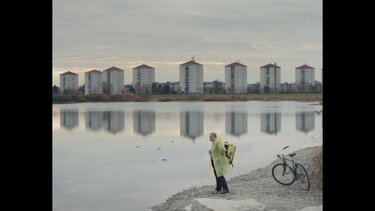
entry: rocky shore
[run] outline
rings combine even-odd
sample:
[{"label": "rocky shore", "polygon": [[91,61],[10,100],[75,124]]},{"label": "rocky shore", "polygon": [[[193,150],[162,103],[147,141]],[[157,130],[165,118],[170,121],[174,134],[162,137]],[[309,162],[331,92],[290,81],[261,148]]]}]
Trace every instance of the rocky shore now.
[{"label": "rocky shore", "polygon": [[[197,203],[197,201],[212,201],[212,199],[230,200],[225,202],[233,202],[238,205],[240,200],[245,201],[250,201],[259,205],[257,209],[253,209],[241,207],[237,210],[262,210],[271,211],[316,210],[322,210],[322,171],[323,167],[322,146],[315,146],[306,148],[296,151],[295,159],[301,162],[307,169],[310,179],[311,188],[307,191],[302,189],[296,181],[293,185],[286,186],[279,184],[273,179],[271,171],[274,164],[280,160],[276,160],[266,166],[249,172],[249,173],[232,178],[227,181],[230,191],[228,194],[213,194],[214,184],[198,187],[193,187],[173,195],[164,202],[158,205],[151,207],[150,210],[165,211],[190,210],[193,203]],[[221,210],[212,208],[207,210]],[[206,210],[204,209],[196,209],[199,210]]]}]

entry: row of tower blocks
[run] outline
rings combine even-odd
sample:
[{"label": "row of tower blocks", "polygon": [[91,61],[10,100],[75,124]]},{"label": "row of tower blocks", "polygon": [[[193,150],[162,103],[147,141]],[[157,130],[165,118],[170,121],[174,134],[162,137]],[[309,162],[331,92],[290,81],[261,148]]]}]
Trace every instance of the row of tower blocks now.
[{"label": "row of tower blocks", "polygon": [[[100,71],[94,69],[85,73],[85,94],[99,94],[103,93],[104,84],[110,85],[110,94],[121,94],[124,90],[124,70],[116,67],[110,67],[110,68]],[[203,65],[195,61],[193,56],[192,60],[179,65],[179,73],[178,92],[185,93],[203,93]],[[235,93],[247,93],[247,66],[236,61],[225,66],[225,88],[228,92]],[[269,87],[271,92],[278,92],[280,87],[281,67],[271,63],[260,67],[260,92],[263,92],[265,87]],[[133,80],[132,84],[135,89],[151,89],[152,85],[155,81],[155,68],[144,64],[133,68]],[[295,69],[295,86],[307,86],[315,84],[314,73],[314,68],[305,64],[296,68]],[[78,90],[78,74],[68,71],[60,75],[60,87],[61,91],[68,90]]]}]

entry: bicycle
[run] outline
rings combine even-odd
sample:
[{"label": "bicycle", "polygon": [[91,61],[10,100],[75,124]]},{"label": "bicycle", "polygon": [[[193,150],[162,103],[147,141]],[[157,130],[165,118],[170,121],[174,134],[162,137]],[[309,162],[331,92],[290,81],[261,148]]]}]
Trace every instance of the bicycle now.
[{"label": "bicycle", "polygon": [[[295,152],[287,154],[292,158],[290,159],[285,158],[284,154],[280,155],[281,151],[282,151],[288,148],[290,146],[286,146],[277,154],[277,158],[278,158],[283,162],[275,164],[272,169],[272,175],[275,180],[279,183],[283,185],[291,185],[297,180],[300,185],[304,190],[308,190],[310,187],[310,183],[308,174],[304,166],[300,163],[294,160],[293,158],[296,154]],[[291,164],[288,164],[287,161],[290,161]]]}]

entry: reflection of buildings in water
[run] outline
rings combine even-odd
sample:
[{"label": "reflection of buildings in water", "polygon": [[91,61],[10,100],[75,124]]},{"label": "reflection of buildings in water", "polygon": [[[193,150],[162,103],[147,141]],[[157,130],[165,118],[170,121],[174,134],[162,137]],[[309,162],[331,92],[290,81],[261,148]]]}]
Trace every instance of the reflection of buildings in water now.
[{"label": "reflection of buildings in water", "polygon": [[144,136],[146,136],[154,132],[155,130],[155,117],[156,115],[154,111],[134,111],[133,114],[133,126],[134,132],[135,132]]},{"label": "reflection of buildings in water", "polygon": [[78,110],[61,110],[60,113],[60,123],[61,127],[67,128],[68,129],[72,129],[78,126],[79,122],[79,114]]},{"label": "reflection of buildings in water", "polygon": [[261,113],[261,131],[269,134],[273,134],[277,135],[277,131],[278,133],[281,129],[281,113],[279,112],[269,112],[267,113]]},{"label": "reflection of buildings in water", "polygon": [[124,130],[124,112],[122,111],[105,111],[104,113],[103,111],[103,116],[102,120],[103,120],[102,124],[104,129],[112,133],[116,133],[121,131]]},{"label": "reflection of buildings in water", "polygon": [[203,116],[203,111],[188,111],[186,112],[180,112],[180,135],[190,138],[194,140],[198,137],[203,135],[203,121],[204,123]]},{"label": "reflection of buildings in water", "polygon": [[99,111],[86,111],[85,114],[85,125],[86,129],[90,129],[91,130],[96,131],[102,128],[103,112]]},{"label": "reflection of buildings in water", "polygon": [[246,133],[247,133],[247,113],[245,112],[235,112],[231,111],[233,112],[226,112],[225,117],[225,129],[227,134],[230,134],[236,136],[240,136]]},{"label": "reflection of buildings in water", "polygon": [[313,112],[298,112],[300,113],[296,113],[296,129],[303,132],[307,133],[315,128],[315,113]]}]

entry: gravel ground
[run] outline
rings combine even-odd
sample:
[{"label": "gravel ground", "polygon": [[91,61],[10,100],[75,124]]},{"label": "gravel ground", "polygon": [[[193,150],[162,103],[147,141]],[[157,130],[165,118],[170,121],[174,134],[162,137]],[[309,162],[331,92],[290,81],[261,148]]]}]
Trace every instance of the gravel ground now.
[{"label": "gravel ground", "polygon": [[170,211],[184,210],[184,207],[190,205],[195,198],[214,198],[232,200],[240,200],[252,198],[266,206],[266,211],[276,210],[279,211],[288,211],[299,210],[306,207],[322,205],[322,146],[315,146],[306,148],[296,151],[294,158],[302,163],[307,169],[310,179],[310,190],[302,190],[297,181],[291,185],[287,186],[279,184],[273,179],[271,171],[273,165],[280,161],[276,160],[266,166],[252,171],[246,174],[235,177],[227,181],[230,192],[227,194],[212,194],[215,184],[198,187],[193,187],[173,195],[164,202],[151,208],[151,210]]}]

